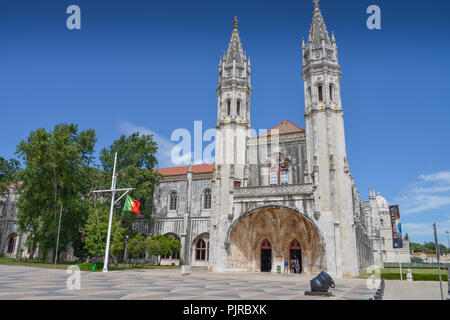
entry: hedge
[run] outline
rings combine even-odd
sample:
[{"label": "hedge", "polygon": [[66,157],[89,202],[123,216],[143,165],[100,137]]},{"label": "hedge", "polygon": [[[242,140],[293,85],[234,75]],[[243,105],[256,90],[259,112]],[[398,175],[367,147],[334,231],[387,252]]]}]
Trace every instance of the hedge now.
[{"label": "hedge", "polygon": [[93,270],[91,269],[93,264],[96,264],[96,271],[102,271],[103,267],[103,263],[101,262],[83,262],[85,263],[77,264],[77,265],[80,269],[80,271],[89,271]]},{"label": "hedge", "polygon": [[[412,272],[413,277],[413,281],[439,281],[439,275],[437,274],[422,274]],[[380,276],[386,279],[384,280],[400,280],[400,273],[398,272],[394,273],[390,272],[382,272]],[[441,273],[441,277],[442,281],[447,281],[447,274],[445,273]],[[407,279],[407,273],[402,273],[403,277],[403,281]]]}]

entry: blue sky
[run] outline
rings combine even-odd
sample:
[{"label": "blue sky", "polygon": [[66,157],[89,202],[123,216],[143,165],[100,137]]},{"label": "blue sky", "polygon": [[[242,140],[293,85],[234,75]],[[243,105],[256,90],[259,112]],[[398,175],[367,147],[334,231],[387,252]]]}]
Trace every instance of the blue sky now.
[{"label": "blue sky", "polygon": [[[301,37],[307,38],[313,10],[312,0],[267,2],[263,1],[106,1],[98,0],[12,1],[0,0],[0,146],[0,157],[13,158],[16,145],[32,131],[40,127],[51,128],[58,122],[75,122],[82,129],[95,128],[99,139],[96,150],[108,145],[123,133],[129,133],[137,129],[145,133],[154,133],[161,146],[160,158],[161,166],[168,165],[171,132],[178,127],[193,131],[194,120],[202,120],[204,130],[215,127],[217,71],[220,55],[226,50],[231,33],[233,16],[238,16],[241,40],[252,62],[252,126],[257,129],[270,128],[286,118],[303,127],[303,85],[300,77],[301,63]],[[343,75],[341,82],[348,156],[353,176],[363,197],[367,199],[369,186],[375,187],[392,204],[400,204],[404,231],[416,242],[432,241],[432,223],[437,220],[440,241],[447,244],[445,230],[450,230],[450,131],[448,124],[450,117],[449,95],[450,45],[448,40],[450,29],[450,4],[448,0],[412,1],[347,0],[343,1],[322,0],[320,4],[329,32],[335,31]],[[82,30],[67,30],[66,25],[66,8],[73,3],[81,7]],[[373,3],[381,7],[382,30],[368,30],[366,26],[366,8]]]}]

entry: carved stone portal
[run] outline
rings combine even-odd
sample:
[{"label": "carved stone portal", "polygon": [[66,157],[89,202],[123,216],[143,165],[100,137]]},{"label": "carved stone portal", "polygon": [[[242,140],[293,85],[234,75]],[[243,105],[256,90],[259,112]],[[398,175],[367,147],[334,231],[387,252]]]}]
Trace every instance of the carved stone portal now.
[{"label": "carved stone portal", "polygon": [[228,265],[230,270],[256,272],[261,270],[261,243],[266,239],[272,244],[272,272],[276,272],[277,266],[283,267],[284,263],[284,259],[289,259],[290,255],[290,243],[295,239],[299,241],[301,246],[302,264],[303,272],[317,272],[324,270],[325,262],[323,246],[320,242],[320,237],[316,226],[307,219],[294,211],[284,208],[266,208],[256,211],[240,220],[232,229],[230,235],[230,245],[228,249]]}]

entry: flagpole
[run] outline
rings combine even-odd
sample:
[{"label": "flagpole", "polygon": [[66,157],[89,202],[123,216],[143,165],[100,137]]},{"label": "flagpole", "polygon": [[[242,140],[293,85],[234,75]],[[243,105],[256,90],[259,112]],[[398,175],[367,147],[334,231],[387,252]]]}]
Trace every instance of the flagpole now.
[{"label": "flagpole", "polygon": [[112,223],[114,204],[116,180],[116,170],[117,156],[117,152],[115,153],[114,162],[113,173],[111,187],[112,196],[111,200],[110,213],[109,220],[107,237],[106,250],[104,260],[103,272],[108,272],[109,253],[110,249],[110,242]]}]

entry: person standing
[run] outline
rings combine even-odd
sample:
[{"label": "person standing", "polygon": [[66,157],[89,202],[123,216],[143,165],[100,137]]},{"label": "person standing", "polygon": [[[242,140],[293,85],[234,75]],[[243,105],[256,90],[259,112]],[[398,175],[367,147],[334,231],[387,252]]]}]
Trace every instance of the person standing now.
[{"label": "person standing", "polygon": [[285,259],[284,262],[284,274],[288,274],[289,270],[289,263],[288,259]]}]

